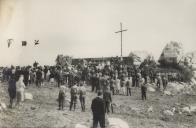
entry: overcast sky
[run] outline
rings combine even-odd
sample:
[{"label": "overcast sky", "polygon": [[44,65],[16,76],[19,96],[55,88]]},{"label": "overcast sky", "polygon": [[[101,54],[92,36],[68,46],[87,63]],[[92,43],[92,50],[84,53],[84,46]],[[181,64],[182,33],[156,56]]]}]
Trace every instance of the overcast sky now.
[{"label": "overcast sky", "polygon": [[[120,56],[120,34],[114,33],[120,29],[120,22],[123,22],[123,28],[129,30],[123,33],[123,55],[126,56],[132,51],[147,51],[153,54],[157,60],[164,46],[171,41],[177,41],[183,44],[185,52],[196,50],[196,0],[0,0],[0,52],[0,65],[23,64],[21,65],[31,64],[36,60],[41,64],[53,64],[57,54],[61,54],[70,55],[74,57],[93,57],[116,56]],[[13,38],[14,42],[8,50],[7,46],[7,38]],[[21,41],[25,39],[28,43],[27,47],[21,47]],[[40,45],[34,46],[33,42],[36,38],[40,40]]]}]

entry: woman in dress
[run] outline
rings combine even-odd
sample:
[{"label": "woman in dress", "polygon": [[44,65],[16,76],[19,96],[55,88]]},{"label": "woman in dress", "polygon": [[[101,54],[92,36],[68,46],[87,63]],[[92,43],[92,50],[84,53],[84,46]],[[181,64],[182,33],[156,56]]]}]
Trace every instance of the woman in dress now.
[{"label": "woman in dress", "polygon": [[19,78],[19,79],[16,83],[16,93],[17,99],[17,103],[19,106],[21,102],[24,101],[24,93],[25,85],[23,81],[24,78],[22,74]]}]

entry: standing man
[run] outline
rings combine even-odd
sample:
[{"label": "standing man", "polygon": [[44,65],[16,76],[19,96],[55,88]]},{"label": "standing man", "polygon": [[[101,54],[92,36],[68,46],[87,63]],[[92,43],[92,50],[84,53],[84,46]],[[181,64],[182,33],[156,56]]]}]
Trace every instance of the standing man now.
[{"label": "standing man", "polygon": [[96,73],[95,82],[96,91],[97,93],[99,89],[100,91],[100,85],[99,81],[100,83],[99,78],[99,73]]},{"label": "standing man", "polygon": [[147,88],[145,83],[145,79],[143,78],[142,77],[141,84],[141,88],[142,100],[146,100],[147,99],[146,96]]},{"label": "standing man", "polygon": [[104,92],[103,97],[105,105],[105,114],[106,112],[109,113],[110,111],[110,105],[112,101],[112,98],[111,93],[109,89],[108,89]]},{"label": "standing man", "polygon": [[71,92],[70,90],[71,95],[71,99],[70,108],[70,112],[72,109],[73,104],[74,106],[74,112],[75,110],[77,101],[77,97],[78,89],[76,82],[71,88]]},{"label": "standing man", "polygon": [[110,81],[110,90],[111,90],[113,95],[114,95],[115,89],[115,78],[113,76]]},{"label": "standing man", "polygon": [[37,87],[41,87],[42,73],[41,69],[39,68],[36,73],[36,83]]},{"label": "standing man", "polygon": [[119,95],[120,93],[120,83],[121,83],[120,79],[116,77],[115,80],[115,89],[116,95]]},{"label": "standing man", "polygon": [[59,95],[58,96],[59,106],[59,110],[63,109],[61,110],[63,110],[64,108],[65,94],[65,87],[64,86],[60,86]]},{"label": "standing man", "polygon": [[85,112],[85,103],[86,91],[85,84],[83,80],[81,84],[80,85],[79,94],[80,98],[79,96],[81,105],[82,111],[83,112]]},{"label": "standing man", "polygon": [[8,89],[10,100],[10,108],[12,108],[13,101],[16,97],[16,83],[14,74],[12,74],[8,83],[9,83]]},{"label": "standing man", "polygon": [[158,74],[157,81],[157,85],[156,83],[158,90],[160,90],[162,81],[160,74]]},{"label": "standing man", "polygon": [[122,94],[122,95],[126,95],[126,89],[125,91],[126,87],[126,81],[124,75],[122,79],[121,80],[121,84],[120,82],[121,86],[120,91]]},{"label": "standing man", "polygon": [[91,108],[93,115],[93,128],[97,128],[98,124],[99,123],[101,127],[101,128],[105,128],[105,115],[104,102],[103,98],[100,96],[102,96],[102,92],[100,90],[98,93],[98,96],[92,100]]},{"label": "standing man", "polygon": [[96,82],[95,78],[96,80],[96,74],[93,72],[90,78],[92,88],[92,92],[94,92],[96,86],[95,82]]},{"label": "standing man", "polygon": [[131,91],[132,81],[132,77],[128,77],[127,83],[126,84],[127,92],[127,96],[130,95],[131,97]]},{"label": "standing man", "polygon": [[162,77],[163,89],[163,91],[165,91],[168,83],[168,81],[165,75]]},{"label": "standing man", "polygon": [[28,67],[25,67],[23,72],[24,78],[24,82],[25,86],[28,86],[29,78],[29,71]]}]

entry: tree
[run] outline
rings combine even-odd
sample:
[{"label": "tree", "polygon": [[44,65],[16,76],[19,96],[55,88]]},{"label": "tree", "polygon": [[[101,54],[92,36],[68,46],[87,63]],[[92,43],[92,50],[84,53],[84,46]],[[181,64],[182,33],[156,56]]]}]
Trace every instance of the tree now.
[{"label": "tree", "polygon": [[65,56],[61,54],[62,55],[58,55],[55,61],[56,61],[56,65],[62,67],[66,67],[71,65],[72,63],[72,57],[67,55]]},{"label": "tree", "polygon": [[138,56],[132,52],[131,52],[128,57],[129,57],[129,63],[131,63],[133,65],[135,61],[141,62],[139,61],[141,61],[139,56]]},{"label": "tree", "polygon": [[140,68],[145,68],[143,67],[148,66],[150,68],[156,68],[157,65],[155,61],[153,56],[148,55],[146,59],[144,59],[144,61],[140,64]]}]

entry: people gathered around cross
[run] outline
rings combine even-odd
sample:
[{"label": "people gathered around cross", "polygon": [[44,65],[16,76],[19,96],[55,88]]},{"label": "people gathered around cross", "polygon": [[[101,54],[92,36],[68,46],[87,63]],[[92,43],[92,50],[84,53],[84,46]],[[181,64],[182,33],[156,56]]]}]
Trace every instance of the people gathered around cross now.
[{"label": "people gathered around cross", "polygon": [[[86,99],[89,93],[98,93],[98,98],[95,98],[92,102],[91,108],[94,114],[94,125],[97,126],[97,122],[99,122],[101,126],[105,126],[104,121],[99,117],[103,117],[105,118],[104,114],[110,114],[113,102],[113,98],[118,95],[121,96],[132,96],[136,92],[133,92],[134,88],[140,88],[141,96],[141,100],[147,100],[147,89],[148,83],[155,83],[157,86],[157,91],[166,90],[168,81],[174,79],[165,74],[164,75],[159,73],[154,69],[141,68],[141,67],[134,65],[127,65],[122,63],[120,64],[112,63],[108,65],[101,66],[98,64],[88,64],[84,66],[80,66],[83,65],[79,63],[75,65],[59,66],[61,65],[51,66],[27,66],[23,67],[17,66],[16,67],[12,66],[9,68],[7,67],[3,68],[2,74],[3,76],[1,81],[9,83],[8,90],[10,98],[10,108],[13,108],[13,104],[15,97],[17,100],[17,104],[21,104],[24,100],[24,94],[25,88],[36,85],[35,88],[40,88],[49,86],[53,86],[59,88],[58,97],[58,109],[62,110],[66,109],[64,104],[66,98],[70,97],[70,101],[69,108],[70,111],[75,110],[80,106],[82,112],[86,112],[89,106],[86,106]],[[104,115],[96,115],[96,111],[100,111],[95,105],[100,103],[95,103],[98,102],[103,103]],[[79,106],[78,101],[81,101]],[[98,101],[100,97],[102,100]]]}]

